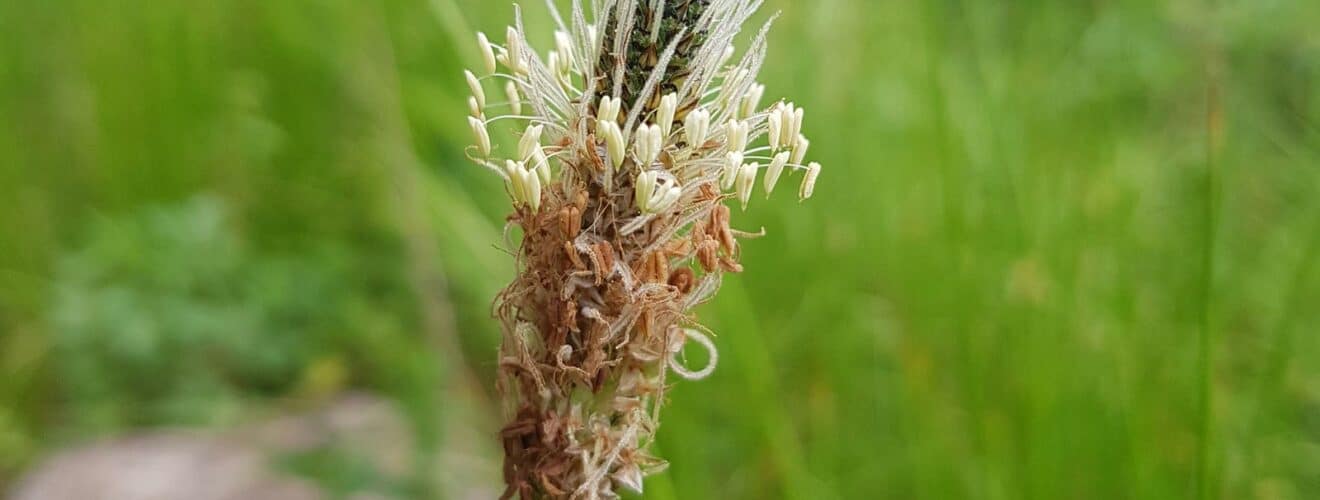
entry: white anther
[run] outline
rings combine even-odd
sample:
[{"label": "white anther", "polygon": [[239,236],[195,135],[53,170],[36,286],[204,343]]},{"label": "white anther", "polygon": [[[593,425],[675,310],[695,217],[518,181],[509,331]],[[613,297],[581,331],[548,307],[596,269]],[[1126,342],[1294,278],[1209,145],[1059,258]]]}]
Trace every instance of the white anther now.
[{"label": "white anther", "polygon": [[480,109],[484,109],[486,105],[486,96],[483,88],[480,82],[472,72],[468,70],[464,70],[465,77],[473,97],[475,98]]},{"label": "white anther", "polygon": [[475,139],[477,148],[481,153],[483,157],[489,157],[491,150],[491,141],[484,121],[475,117],[469,117],[469,123]]},{"label": "white anther", "polygon": [[670,135],[674,119],[678,104],[677,95],[673,92],[662,97],[657,113],[656,123],[660,126],[661,134],[665,139]]},{"label": "white anther", "polygon": [[526,74],[527,68],[524,59],[523,48],[519,34],[515,28],[510,26],[506,31],[506,37],[507,55],[505,63],[517,74]]},{"label": "white anther", "polygon": [[663,146],[663,139],[661,127],[658,125],[644,125],[638,127],[636,138],[634,140],[634,153],[637,157],[639,166],[644,168],[650,166],[657,158]]},{"label": "white anther", "polygon": [[569,34],[563,31],[556,31],[555,34],[556,47],[562,63],[564,63],[565,68],[570,68],[576,65],[575,58],[575,54],[573,51],[573,46]]},{"label": "white anther", "polygon": [[764,180],[764,185],[767,198],[771,195],[790,157],[790,152],[785,151],[775,155],[767,170]]},{"label": "white anther", "polygon": [[526,161],[532,157],[534,150],[539,150],[540,141],[544,126],[539,125],[530,125],[523,134],[519,142],[519,159]]},{"label": "white anther", "polygon": [[756,174],[760,167],[760,163],[754,162],[749,164],[743,165],[739,171],[736,183],[736,192],[742,207],[745,210],[750,199],[755,183]]},{"label": "white anther", "polygon": [[550,185],[552,175],[549,164],[549,161],[542,148],[537,147],[533,153],[531,158],[532,164],[537,174],[540,178],[542,185]]},{"label": "white anther", "polygon": [[782,136],[783,122],[782,114],[776,111],[770,113],[767,119],[767,134],[769,143],[772,151],[777,151],[780,147],[780,141]]},{"label": "white anther", "polygon": [[724,190],[732,189],[734,185],[743,162],[743,154],[740,152],[730,152],[726,154],[726,160],[723,169],[721,180],[721,188]]},{"label": "white anther", "polygon": [[810,142],[804,135],[798,134],[796,143],[793,146],[792,156],[790,160],[792,164],[801,165],[810,146]]},{"label": "white anther", "polygon": [[468,99],[469,112],[472,117],[481,118],[484,116],[480,105],[477,101],[475,97],[469,96]]},{"label": "white anther", "polygon": [[685,135],[688,145],[695,148],[701,146],[705,141],[709,129],[710,119],[710,112],[703,108],[690,112],[685,119]]},{"label": "white anther", "polygon": [[760,102],[764,94],[765,86],[760,84],[753,84],[744,97],[742,104],[741,117],[750,117],[756,113],[759,107]]},{"label": "white anther", "polygon": [[726,126],[726,137],[728,151],[732,151],[741,152],[746,150],[747,141],[749,130],[749,125],[745,122],[741,122],[737,120],[730,120]]},{"label": "white anther", "polygon": [[807,171],[800,188],[799,196],[801,200],[809,199],[813,193],[815,184],[821,168],[820,163],[812,162],[808,167]]},{"label": "white anther", "polygon": [[597,113],[597,119],[613,122],[617,122],[621,107],[621,99],[610,97],[612,96],[603,96],[601,100]]},{"label": "white anther", "polygon": [[617,169],[621,166],[624,160],[625,146],[622,134],[617,123],[613,121],[601,119],[597,123],[596,133],[605,141],[608,155],[613,167]]},{"label": "white anther", "polygon": [[509,101],[509,106],[513,115],[522,115],[522,101],[516,83],[512,81],[506,83],[505,89],[506,95]]},{"label": "white anther", "polygon": [[477,33],[478,41],[486,71],[489,74],[495,72],[497,68],[494,48],[485,34],[481,32]]}]

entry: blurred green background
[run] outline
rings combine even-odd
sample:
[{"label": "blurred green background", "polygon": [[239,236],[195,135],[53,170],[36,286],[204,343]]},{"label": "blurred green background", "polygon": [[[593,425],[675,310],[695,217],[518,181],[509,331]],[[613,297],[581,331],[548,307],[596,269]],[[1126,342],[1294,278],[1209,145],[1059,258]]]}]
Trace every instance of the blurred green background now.
[{"label": "blurred green background", "polygon": [[[784,191],[737,216],[736,225],[770,234],[746,245],[746,267],[701,314],[719,335],[722,362],[712,379],[676,386],[657,444],[673,466],[647,482],[647,498],[1290,499],[1320,495],[1320,2],[1297,0],[1044,1],[910,0],[770,0],[757,20],[781,9],[763,76],[768,98],[787,97],[806,107],[813,156],[826,166],[814,199],[800,206]],[[513,10],[504,0],[230,0],[0,0],[0,492],[56,449],[148,428],[186,426],[221,428],[318,404],[350,390],[381,394],[397,404],[415,436],[414,468],[399,484],[344,480],[355,461],[327,459],[292,468],[343,494],[365,489],[400,498],[442,497],[463,482],[498,482],[492,378],[498,335],[488,302],[511,277],[510,259],[496,249],[508,203],[496,178],[461,158],[468,139],[461,68],[478,65],[473,32],[501,33]],[[543,48],[551,25],[539,2],[527,1],[527,23]],[[489,474],[445,475],[447,454],[482,465]]]}]

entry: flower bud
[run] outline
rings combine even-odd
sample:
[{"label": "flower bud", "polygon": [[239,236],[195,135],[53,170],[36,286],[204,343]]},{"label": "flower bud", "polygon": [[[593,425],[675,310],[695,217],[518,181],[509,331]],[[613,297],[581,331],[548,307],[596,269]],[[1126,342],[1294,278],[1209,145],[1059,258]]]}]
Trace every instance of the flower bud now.
[{"label": "flower bud", "polygon": [[670,135],[678,104],[677,94],[671,93],[662,97],[657,113],[657,124],[660,126],[661,134],[665,139]]}]

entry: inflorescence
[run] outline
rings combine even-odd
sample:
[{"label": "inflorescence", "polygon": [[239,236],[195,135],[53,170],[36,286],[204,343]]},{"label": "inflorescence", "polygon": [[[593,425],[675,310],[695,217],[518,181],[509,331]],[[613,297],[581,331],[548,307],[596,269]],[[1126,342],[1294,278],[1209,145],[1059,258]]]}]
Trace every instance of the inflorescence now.
[{"label": "inflorescence", "polygon": [[[524,235],[517,250],[518,276],[497,298],[494,311],[503,324],[499,385],[510,421],[504,428],[506,498],[613,498],[616,486],[641,492],[643,475],[663,469],[665,463],[646,451],[658,424],[668,373],[697,380],[713,372],[717,356],[708,331],[698,323],[692,309],[715,295],[724,272],[740,272],[738,239],[757,235],[732,230],[726,199],[735,199],[745,211],[760,175],[767,198],[787,171],[803,173],[798,197],[810,198],[821,166],[804,162],[810,143],[802,133],[804,109],[786,101],[760,106],[766,88],[755,81],[766,54],[768,21],[737,60],[733,40],[761,0],[591,0],[592,22],[582,0],[573,0],[567,23],[553,0],[546,1],[557,30],[543,59],[526,38],[520,9],[501,46],[478,33],[484,77],[467,70],[469,123],[475,142],[467,151],[469,158],[503,178],[515,209],[508,222]],[[498,122],[513,122],[521,133],[515,149],[502,152],[489,131]],[[690,340],[709,350],[710,362],[701,370],[689,370],[681,360],[683,347]],[[487,88],[500,90],[500,103],[488,99]]]}]

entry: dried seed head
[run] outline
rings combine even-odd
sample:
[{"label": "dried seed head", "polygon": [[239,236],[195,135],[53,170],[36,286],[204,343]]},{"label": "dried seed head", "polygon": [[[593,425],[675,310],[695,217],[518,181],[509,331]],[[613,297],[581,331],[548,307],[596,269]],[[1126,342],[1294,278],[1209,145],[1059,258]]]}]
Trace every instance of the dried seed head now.
[{"label": "dried seed head", "polygon": [[[509,420],[501,435],[506,453],[507,498],[616,498],[619,490],[641,490],[642,477],[665,465],[647,452],[670,375],[699,380],[715,368],[714,345],[696,322],[694,308],[718,290],[723,273],[741,272],[739,244],[725,200],[735,196],[746,209],[762,164],[766,164],[764,187],[769,196],[786,170],[806,170],[799,196],[810,197],[820,165],[803,166],[809,143],[801,134],[803,109],[783,101],[761,109],[766,88],[755,80],[765,58],[768,25],[750,38],[738,34],[762,0],[626,0],[584,8],[582,0],[572,0],[573,16],[551,15],[559,27],[548,50],[536,51],[518,24],[507,29],[503,47],[478,34],[483,78],[494,80],[508,99],[507,106],[486,102],[484,81],[471,71],[464,73],[472,94],[467,103],[475,146],[469,149],[472,160],[503,175],[516,213],[508,219],[523,229],[517,252],[519,274],[497,299],[496,313],[509,333],[501,347],[499,388],[507,404]],[[515,151],[493,151],[488,125],[506,120],[523,130]],[[676,357],[686,342],[711,350],[711,365],[691,371]],[[740,57],[730,41],[749,39]],[[603,17],[588,20],[589,10]]]}]

